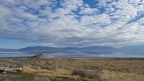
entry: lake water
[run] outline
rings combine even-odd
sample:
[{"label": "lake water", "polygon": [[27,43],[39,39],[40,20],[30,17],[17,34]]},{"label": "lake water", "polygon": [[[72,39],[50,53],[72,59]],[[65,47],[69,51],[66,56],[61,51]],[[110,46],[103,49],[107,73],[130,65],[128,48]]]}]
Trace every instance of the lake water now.
[{"label": "lake water", "polygon": [[[104,57],[144,57],[144,51],[47,51],[47,53],[40,58],[89,58]],[[34,52],[36,51],[29,52],[25,52],[9,51],[10,52],[6,51],[0,51],[0,57],[19,57],[28,56],[32,56],[37,54],[41,52]]]}]

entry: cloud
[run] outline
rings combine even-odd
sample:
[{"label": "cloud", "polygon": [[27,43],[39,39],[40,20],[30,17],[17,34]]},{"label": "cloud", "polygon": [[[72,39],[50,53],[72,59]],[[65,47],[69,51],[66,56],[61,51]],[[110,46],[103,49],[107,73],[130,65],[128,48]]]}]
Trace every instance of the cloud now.
[{"label": "cloud", "polygon": [[91,5],[87,3],[82,0],[27,0],[20,0],[22,1],[14,0],[1,0],[0,3],[0,12],[1,10],[0,17],[0,23],[1,25],[0,30],[0,34],[1,34],[0,38],[3,38],[8,39],[6,38],[16,39],[28,42],[34,43],[38,43],[43,45],[62,46],[87,46],[102,45],[106,45],[118,47],[126,45],[135,44],[139,44],[144,43],[144,35],[143,37],[144,31],[144,25],[143,21],[144,21],[143,15],[144,5],[143,1],[139,0],[100,0],[99,2],[95,3],[95,9],[93,6],[91,9]]}]

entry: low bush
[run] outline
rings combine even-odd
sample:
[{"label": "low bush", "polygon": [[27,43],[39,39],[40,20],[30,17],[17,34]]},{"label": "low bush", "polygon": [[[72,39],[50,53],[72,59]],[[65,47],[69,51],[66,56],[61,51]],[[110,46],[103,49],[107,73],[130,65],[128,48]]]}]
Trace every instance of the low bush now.
[{"label": "low bush", "polygon": [[86,77],[87,75],[87,71],[85,70],[74,70],[73,72],[72,70],[72,75],[78,75],[82,77]]},{"label": "low bush", "polygon": [[102,72],[99,70],[83,70],[79,69],[81,70],[74,70],[72,71],[72,75],[78,75],[82,77],[91,78],[99,79],[101,75]]}]

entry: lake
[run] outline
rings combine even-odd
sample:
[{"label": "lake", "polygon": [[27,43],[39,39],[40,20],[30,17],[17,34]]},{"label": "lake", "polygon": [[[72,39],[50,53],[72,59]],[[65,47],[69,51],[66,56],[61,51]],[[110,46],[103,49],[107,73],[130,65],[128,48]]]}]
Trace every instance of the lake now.
[{"label": "lake", "polygon": [[[97,51],[74,51],[68,50],[70,51],[47,51],[47,53],[40,58],[89,58],[104,57],[144,57],[144,51],[99,51],[101,50]],[[28,52],[27,52],[11,51],[0,51],[0,57],[16,57],[31,56],[32,56],[37,54],[41,52],[32,51]]]}]

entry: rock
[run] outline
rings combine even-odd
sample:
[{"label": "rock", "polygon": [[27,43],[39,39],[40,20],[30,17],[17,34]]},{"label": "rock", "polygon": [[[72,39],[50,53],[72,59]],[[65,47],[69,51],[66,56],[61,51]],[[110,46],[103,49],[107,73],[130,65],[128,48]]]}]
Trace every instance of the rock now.
[{"label": "rock", "polygon": [[7,73],[8,72],[12,73],[21,72],[22,70],[22,68],[14,68],[4,67],[0,67],[0,73]]}]

